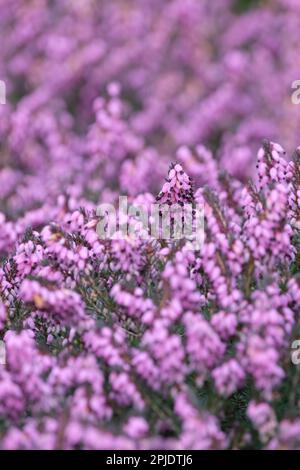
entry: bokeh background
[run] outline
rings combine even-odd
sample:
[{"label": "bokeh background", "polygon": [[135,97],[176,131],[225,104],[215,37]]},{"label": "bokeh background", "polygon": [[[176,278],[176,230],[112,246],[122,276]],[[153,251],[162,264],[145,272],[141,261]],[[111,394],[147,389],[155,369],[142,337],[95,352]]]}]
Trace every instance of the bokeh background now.
[{"label": "bokeh background", "polygon": [[[257,151],[263,138],[279,141],[289,154],[299,145],[300,108],[291,102],[291,83],[300,77],[299,60],[300,5],[297,0],[213,0],[100,0],[0,0],[0,27],[1,35],[0,78],[6,82],[8,104],[0,106],[0,186],[1,210],[13,219],[46,203],[57,204],[57,197],[63,192],[78,201],[83,197],[94,202],[114,199],[119,192],[135,195],[141,191],[157,191],[169,161],[182,160],[199,185],[209,181],[208,173],[199,174],[199,165],[194,162],[202,158],[193,150],[198,144],[207,146],[221,167],[244,181],[252,174]],[[181,145],[190,146],[190,153],[175,154]]]}]

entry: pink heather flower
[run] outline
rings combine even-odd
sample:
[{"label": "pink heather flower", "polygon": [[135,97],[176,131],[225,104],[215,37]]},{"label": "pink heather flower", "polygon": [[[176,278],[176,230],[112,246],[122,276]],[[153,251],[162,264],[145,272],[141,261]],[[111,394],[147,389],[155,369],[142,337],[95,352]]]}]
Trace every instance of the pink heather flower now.
[{"label": "pink heather flower", "polygon": [[201,374],[215,365],[223,355],[226,347],[217,334],[207,321],[199,315],[189,312],[185,314],[183,319],[186,330],[186,348],[189,361],[192,368],[193,369]]},{"label": "pink heather flower", "polygon": [[248,406],[247,414],[254,426],[258,432],[260,437],[263,442],[267,442],[274,434],[277,426],[277,422],[275,414],[271,406],[267,403],[258,403],[251,401]]},{"label": "pink heather flower", "polygon": [[157,201],[161,204],[167,204],[169,205],[179,203],[177,204],[182,205],[185,203],[193,203],[193,191],[191,178],[185,173],[181,165],[172,163],[170,167],[166,181],[157,197]]},{"label": "pink heather flower", "polygon": [[226,447],[227,441],[226,437],[220,429],[218,421],[215,417],[207,413],[199,413],[190,402],[185,392],[184,391],[177,394],[175,401],[175,408],[182,421],[183,432],[182,433],[180,443],[183,449],[196,449],[200,448],[204,450],[211,449],[222,449]]},{"label": "pink heather flower", "polygon": [[149,428],[148,424],[145,419],[139,416],[131,416],[127,422],[124,426],[124,432],[130,437],[134,439],[140,439],[144,437],[147,433],[149,429]]},{"label": "pink heather flower", "polygon": [[90,319],[86,316],[84,309],[84,305],[79,295],[74,291],[63,289],[50,290],[42,286],[36,281],[24,280],[20,288],[20,295],[24,301],[33,303],[38,310],[47,310],[49,313],[58,324],[74,326],[75,324],[83,327],[89,323],[91,323]]},{"label": "pink heather flower", "polygon": [[296,420],[292,421],[285,419],[280,423],[277,435],[270,441],[268,445],[268,449],[273,450],[295,450],[299,449],[299,437],[300,423],[299,419],[294,419]]},{"label": "pink heather flower", "polygon": [[243,385],[245,377],[245,373],[243,369],[235,359],[230,359],[229,361],[225,362],[220,366],[214,369],[212,373],[212,376],[215,382],[215,385],[218,392],[219,393],[226,396],[230,395]]},{"label": "pink heather flower", "polygon": [[236,334],[237,327],[238,323],[238,319],[236,315],[228,312],[221,311],[215,314],[214,314],[212,318],[211,323],[215,330],[217,331],[221,338],[226,340]]},{"label": "pink heather flower", "polygon": [[4,329],[5,324],[6,320],[6,309],[4,305],[5,304],[0,303],[0,331]]},{"label": "pink heather flower", "polygon": [[18,384],[14,382],[10,374],[0,369],[0,414],[4,419],[8,419],[13,421],[20,417],[24,413],[25,409],[25,400],[22,392],[22,388]]},{"label": "pink heather flower", "polygon": [[151,328],[147,331],[145,333],[142,340],[142,345],[148,352],[154,363],[158,364],[156,381],[158,380],[157,387],[159,383],[161,387],[177,383],[181,383],[187,371],[184,362],[184,349],[180,338],[178,335],[172,334],[168,331],[167,324],[164,320],[156,320]]},{"label": "pink heather flower", "polygon": [[246,356],[244,357],[243,362],[248,371],[252,374],[257,389],[261,391],[264,397],[268,399],[272,397],[272,390],[281,383],[285,375],[284,371],[279,364],[279,351],[273,347],[267,345],[264,339],[256,335],[252,335],[248,341],[246,352]]}]

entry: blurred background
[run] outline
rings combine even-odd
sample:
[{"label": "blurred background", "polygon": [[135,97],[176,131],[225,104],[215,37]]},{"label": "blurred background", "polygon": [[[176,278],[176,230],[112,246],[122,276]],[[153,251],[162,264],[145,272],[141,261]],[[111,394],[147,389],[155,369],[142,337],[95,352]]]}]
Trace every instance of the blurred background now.
[{"label": "blurred background", "polygon": [[7,94],[6,105],[0,105],[0,186],[1,210],[8,218],[17,218],[46,204],[48,213],[56,206],[71,200],[71,206],[94,204],[112,200],[121,192],[134,196],[142,192],[159,190],[169,161],[180,160],[199,185],[213,182],[214,166],[206,164],[210,151],[217,165],[244,182],[254,172],[257,151],[263,138],[277,141],[291,154],[300,143],[300,108],[291,102],[292,82],[300,78],[299,59],[300,5],[299,0],[100,0],[0,0],[0,28],[1,34],[0,79],[5,81]]}]

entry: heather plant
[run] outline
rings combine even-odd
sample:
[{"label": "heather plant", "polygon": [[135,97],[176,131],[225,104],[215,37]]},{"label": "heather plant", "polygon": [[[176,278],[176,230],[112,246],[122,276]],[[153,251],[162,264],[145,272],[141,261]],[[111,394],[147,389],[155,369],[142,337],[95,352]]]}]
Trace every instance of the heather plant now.
[{"label": "heather plant", "polygon": [[[0,449],[300,449],[300,374],[292,346],[299,337],[300,286],[299,271],[300,183],[299,112],[289,99],[290,85],[296,78],[297,40],[299,28],[299,2],[291,0],[252,2],[193,0],[123,0],[96,2],[92,0],[78,1],[0,0],[0,28],[5,39],[0,52],[0,74],[6,85],[6,103],[0,109]],[[120,236],[117,230],[107,237],[100,237],[97,228],[104,221],[99,205],[116,207],[120,195],[126,195],[130,205],[149,209],[155,203],[170,211],[170,238],[158,237],[144,226],[143,236]],[[192,205],[192,217],[181,222],[194,224],[196,206],[203,209],[204,234],[199,245],[187,236],[171,237],[177,211],[186,204]],[[119,222],[139,225],[136,216],[131,213]]]},{"label": "heather plant", "polygon": [[[203,202],[205,215],[205,238],[200,251],[191,250],[187,240],[133,239],[99,239],[96,232],[97,216],[93,210],[82,209],[73,211],[65,200],[54,221],[39,230],[27,230],[16,237],[16,248],[5,257],[1,271],[1,334],[6,350],[6,363],[0,368],[1,420],[1,448],[164,448],[209,449],[262,447],[271,448],[298,448],[299,408],[299,390],[298,367],[291,362],[291,341],[298,335],[300,286],[297,276],[298,264],[298,229],[294,222],[294,192],[298,170],[298,156],[285,166],[290,168],[278,182],[273,174],[280,162],[281,146],[265,141],[258,153],[258,166],[264,168],[264,159],[269,163],[260,188],[250,181],[246,186],[221,172],[217,175],[216,189],[201,187],[194,193],[188,183],[182,188],[172,183],[177,171],[183,182],[191,181],[179,164],[170,166],[167,181],[156,199],[196,199]],[[11,227],[17,233],[18,219]]]}]

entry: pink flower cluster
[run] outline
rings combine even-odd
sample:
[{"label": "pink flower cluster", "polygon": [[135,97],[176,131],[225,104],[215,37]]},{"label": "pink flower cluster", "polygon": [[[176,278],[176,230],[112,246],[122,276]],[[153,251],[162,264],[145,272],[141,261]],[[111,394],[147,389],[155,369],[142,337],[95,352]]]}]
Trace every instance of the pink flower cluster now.
[{"label": "pink flower cluster", "polygon": [[[205,218],[205,241],[200,251],[192,250],[185,240],[129,239],[98,240],[96,230],[97,216],[93,209],[72,210],[69,200],[64,199],[65,206],[58,206],[54,222],[17,235],[16,249],[4,260],[1,270],[1,332],[6,348],[6,365],[0,368],[1,418],[1,447],[6,448],[96,448],[120,446],[126,448],[223,448],[261,445],[271,448],[298,447],[294,430],[299,412],[298,373],[290,358],[290,345],[299,325],[300,289],[297,273],[298,230],[292,220],[295,202],[290,193],[299,186],[297,153],[283,182],[274,181],[270,170],[261,190],[252,183],[246,186],[229,176],[218,175],[216,189],[200,188],[193,194],[189,185],[177,192],[172,182],[177,170],[183,181],[191,181],[178,163],[169,169],[167,190],[176,203],[194,198],[203,203]],[[239,426],[240,415],[245,422]]]},{"label": "pink flower cluster", "polygon": [[[300,449],[300,367],[291,362],[291,343],[299,337],[300,287],[300,150],[290,151],[297,145],[299,113],[290,103],[289,86],[297,76],[298,50],[287,45],[286,33],[296,45],[300,26],[299,3],[291,0],[276,0],[239,12],[236,0],[122,0],[84,1],[0,0],[0,27],[5,39],[0,50],[0,78],[7,84],[7,104],[0,107],[0,338],[5,348],[5,364],[0,364],[0,449]],[[102,203],[117,205],[119,194],[126,194],[130,203],[149,207],[155,200],[162,206],[193,204],[203,208],[205,235],[202,246],[193,249],[186,238],[163,240],[151,236],[100,239],[96,229],[99,222],[97,207]],[[275,140],[286,141],[287,154]]]}]

